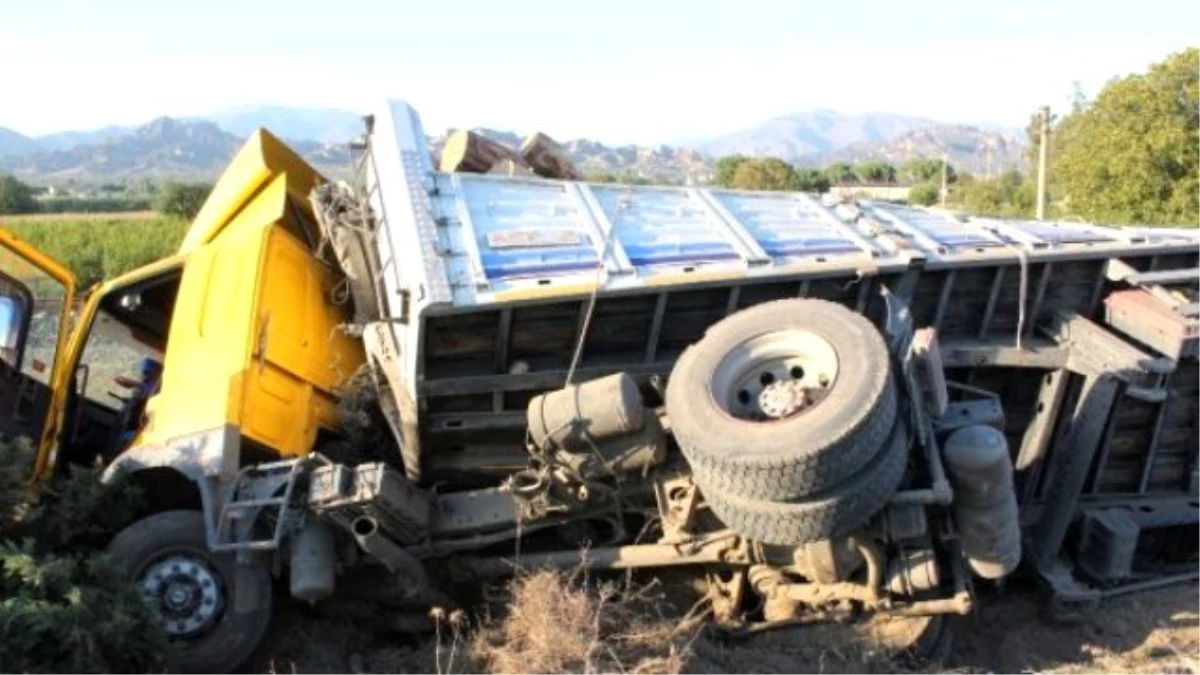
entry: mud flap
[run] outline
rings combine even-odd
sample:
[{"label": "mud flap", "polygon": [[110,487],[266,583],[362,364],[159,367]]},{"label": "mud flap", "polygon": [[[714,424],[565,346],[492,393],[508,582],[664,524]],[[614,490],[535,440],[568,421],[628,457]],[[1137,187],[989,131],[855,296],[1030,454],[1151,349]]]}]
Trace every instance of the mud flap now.
[{"label": "mud flap", "polygon": [[251,614],[270,606],[270,594],[272,590],[270,586],[263,587],[254,581],[255,567],[265,564],[258,555],[243,551],[238,554],[235,569],[234,587],[232,607],[234,614],[241,615]]}]

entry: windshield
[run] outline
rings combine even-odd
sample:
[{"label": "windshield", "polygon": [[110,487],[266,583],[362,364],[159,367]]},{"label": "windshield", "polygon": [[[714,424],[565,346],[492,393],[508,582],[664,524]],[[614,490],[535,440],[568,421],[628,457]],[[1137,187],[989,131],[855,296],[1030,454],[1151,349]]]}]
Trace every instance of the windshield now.
[{"label": "windshield", "polygon": [[[3,342],[5,360],[14,365],[20,360],[21,372],[47,385],[52,379],[59,332],[66,327],[60,326],[66,289],[61,283],[6,247],[0,246],[0,271],[8,277],[8,283],[0,285],[0,338]],[[24,286],[32,300],[32,308],[25,307],[26,295],[16,286]],[[22,339],[24,342],[24,355],[19,354]]]}]

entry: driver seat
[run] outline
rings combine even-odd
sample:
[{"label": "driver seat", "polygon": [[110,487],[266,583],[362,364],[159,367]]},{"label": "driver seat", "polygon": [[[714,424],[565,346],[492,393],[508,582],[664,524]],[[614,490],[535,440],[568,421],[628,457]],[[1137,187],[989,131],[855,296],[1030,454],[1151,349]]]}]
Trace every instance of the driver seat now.
[{"label": "driver seat", "polygon": [[161,382],[162,364],[157,360],[145,357],[140,364],[138,379],[131,382],[133,386],[129,397],[123,402],[110,436],[107,458],[114,458],[130,446],[143,424],[146,405],[150,397],[157,393]]}]

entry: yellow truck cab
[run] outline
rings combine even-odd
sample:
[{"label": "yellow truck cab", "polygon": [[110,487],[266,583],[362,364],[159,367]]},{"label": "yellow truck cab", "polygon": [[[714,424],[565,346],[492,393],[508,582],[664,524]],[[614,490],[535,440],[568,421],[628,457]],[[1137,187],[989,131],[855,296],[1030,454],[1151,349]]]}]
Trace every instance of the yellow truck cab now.
[{"label": "yellow truck cab", "polygon": [[[228,475],[238,470],[240,451],[258,458],[307,455],[320,435],[336,432],[335,389],[362,363],[361,346],[338,329],[347,310],[333,301],[337,275],[313,253],[320,243],[307,194],[322,178],[270,134],[261,130],[247,143],[213,191],[176,254],[96,286],[77,307],[72,303],[76,283],[70,272],[11,233],[0,229],[4,283],[0,314],[10,314],[11,354],[3,361],[24,379],[15,389],[31,402],[15,420],[26,423],[25,434],[39,439],[35,479],[43,479],[72,463],[106,462],[111,471],[176,464],[162,459],[195,438],[204,437],[203,450],[190,456],[198,475]],[[215,442],[243,445],[233,453]]]},{"label": "yellow truck cab", "polygon": [[[38,451],[32,481],[48,481],[77,464],[104,464],[106,478],[126,474],[148,493],[152,510],[176,514],[171,526],[202,551],[219,548],[214,540],[222,486],[229,483],[242,467],[310,453],[317,443],[336,438],[339,423],[335,392],[362,363],[362,345],[339,330],[348,307],[335,301],[338,274],[315,253],[321,243],[307,194],[324,179],[269,133],[260,130],[249,140],[220,179],[187,234],[177,254],[98,285],[77,305],[75,280],[68,270],[9,232],[0,228],[0,327],[5,339],[0,360],[4,381],[0,435],[35,439]],[[246,654],[224,642],[222,649],[192,662],[190,668],[219,671],[233,667]],[[179,635],[210,631],[218,609],[205,620],[190,619],[167,631]],[[208,553],[189,564],[206,580],[222,563]],[[152,592],[183,597],[187,584],[154,585]],[[130,570],[136,579],[146,570]],[[208,522],[194,522],[203,512]]]}]

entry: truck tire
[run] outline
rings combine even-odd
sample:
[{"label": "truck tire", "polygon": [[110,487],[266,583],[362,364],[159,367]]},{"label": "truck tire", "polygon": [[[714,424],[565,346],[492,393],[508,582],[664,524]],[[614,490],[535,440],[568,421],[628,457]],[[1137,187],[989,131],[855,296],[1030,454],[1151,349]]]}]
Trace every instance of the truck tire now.
[{"label": "truck tire", "polygon": [[255,565],[237,581],[252,585],[239,591],[248,593],[253,605],[249,611],[238,613],[233,608],[235,569],[234,555],[210,553],[207,547],[203,514],[189,510],[157,513],[135,523],[118,534],[108,546],[108,556],[124,577],[136,585],[159,616],[163,629],[177,646],[171,656],[175,670],[188,673],[228,673],[242,665],[251,657],[265,636],[270,620],[273,598],[270,573],[264,565]]},{"label": "truck tire", "polygon": [[904,425],[898,424],[883,450],[866,466],[848,480],[819,494],[797,501],[768,501],[742,497],[701,485],[701,490],[706,502],[716,516],[730,529],[750,539],[769,544],[796,545],[845,536],[866,522],[886,505],[898,487],[906,468],[908,453],[908,435]]},{"label": "truck tire", "polygon": [[[765,303],[737,313],[715,324],[700,341],[688,348],[673,368],[666,391],[666,407],[675,438],[700,484],[732,496],[761,500],[793,500],[820,493],[839,484],[866,465],[881,449],[895,422],[897,402],[888,350],[880,334],[866,318],[838,304],[815,299],[790,299]],[[770,388],[795,384],[807,388],[818,400],[794,412],[765,406],[763,394]]]}]

